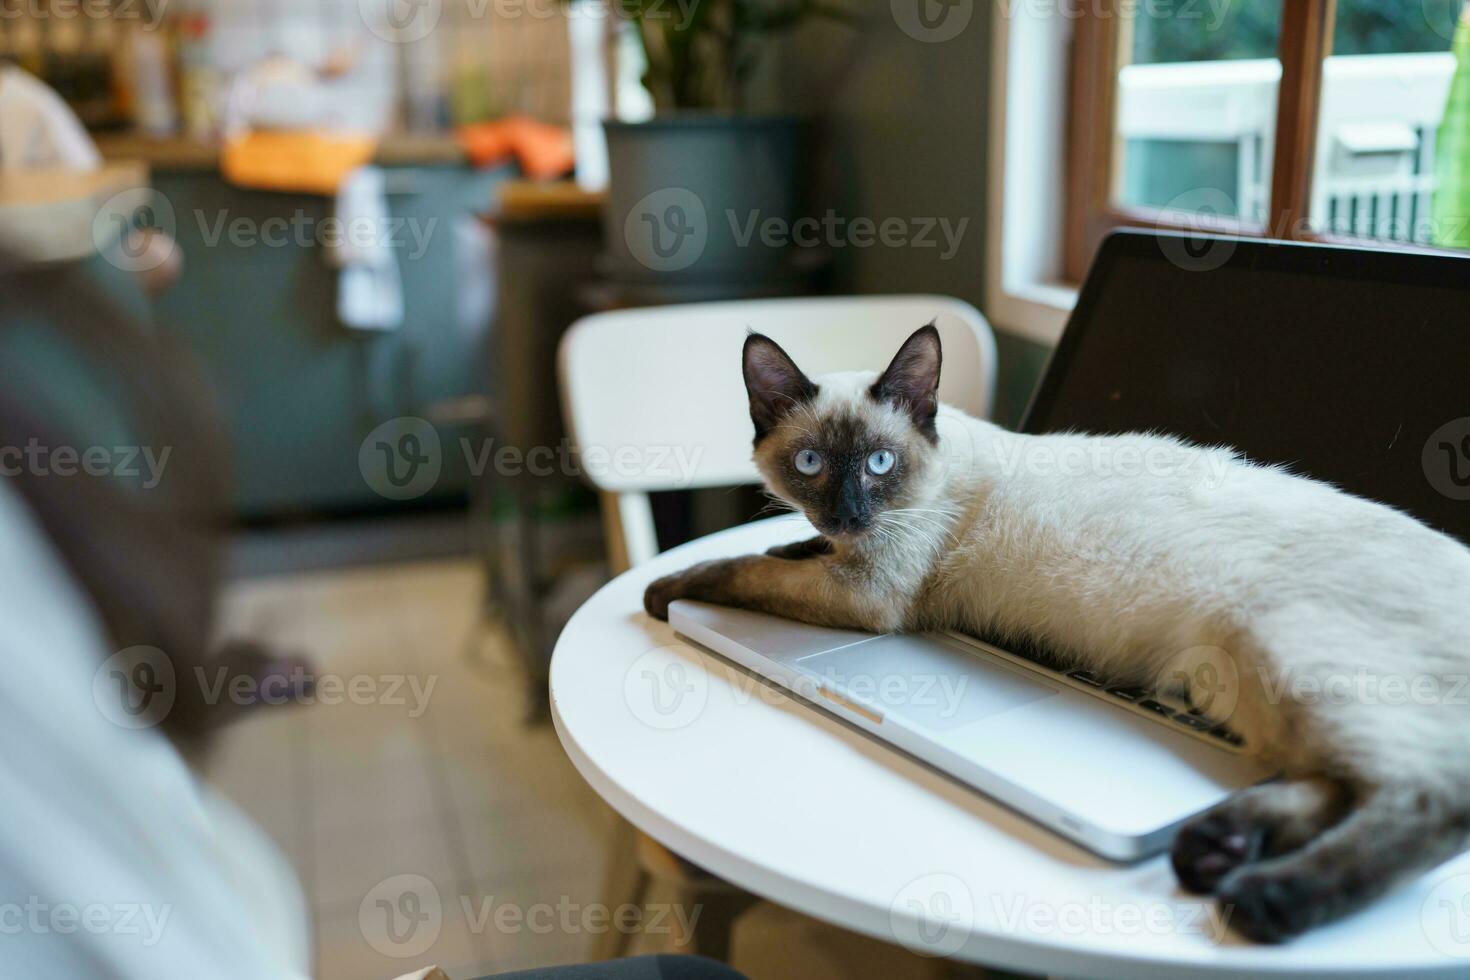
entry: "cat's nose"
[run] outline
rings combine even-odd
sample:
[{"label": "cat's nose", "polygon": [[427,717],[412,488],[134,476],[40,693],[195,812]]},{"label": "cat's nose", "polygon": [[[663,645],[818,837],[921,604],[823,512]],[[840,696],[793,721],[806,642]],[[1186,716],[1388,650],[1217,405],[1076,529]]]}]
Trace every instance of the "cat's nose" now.
[{"label": "cat's nose", "polygon": [[855,514],[839,515],[834,516],[833,521],[838,531],[850,533],[862,530],[867,524],[866,518],[861,515]]}]

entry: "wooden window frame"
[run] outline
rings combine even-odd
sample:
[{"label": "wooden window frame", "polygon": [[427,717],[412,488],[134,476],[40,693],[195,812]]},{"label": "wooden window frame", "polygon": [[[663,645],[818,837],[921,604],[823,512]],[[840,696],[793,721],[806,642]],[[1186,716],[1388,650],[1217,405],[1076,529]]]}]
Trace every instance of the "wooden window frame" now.
[{"label": "wooden window frame", "polygon": [[1119,205],[1115,198],[1116,165],[1120,157],[1115,125],[1118,76],[1125,32],[1132,25],[1119,9],[1127,0],[1097,0],[1090,11],[1076,20],[1072,43],[1067,134],[1063,271],[1069,282],[1080,282],[1103,236],[1118,227],[1138,227],[1198,232],[1209,231],[1255,237],[1361,245],[1442,254],[1453,250],[1314,231],[1310,225],[1310,201],[1325,61],[1330,54],[1336,15],[1336,0],[1284,0],[1278,53],[1282,69],[1278,97],[1270,195],[1265,226],[1241,220],[1200,214],[1185,219],[1159,210]]}]

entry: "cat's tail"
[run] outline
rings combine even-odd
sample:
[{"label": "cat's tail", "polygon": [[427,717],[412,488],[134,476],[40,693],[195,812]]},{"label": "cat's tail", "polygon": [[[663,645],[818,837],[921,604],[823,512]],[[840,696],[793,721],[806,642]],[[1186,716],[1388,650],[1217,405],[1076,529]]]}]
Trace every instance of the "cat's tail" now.
[{"label": "cat's tail", "polygon": [[[1331,805],[1333,794],[1303,794],[1307,781],[1268,784],[1248,792],[1239,804],[1228,804],[1199,822],[1229,820],[1232,808],[1253,807],[1257,822],[1264,806],[1285,812],[1286,793],[1321,801],[1324,828],[1280,854],[1250,859],[1221,878],[1213,891],[1230,925],[1245,937],[1261,942],[1280,942],[1359,909],[1414,874],[1430,869],[1470,845],[1470,791],[1427,790],[1408,786],[1386,786],[1349,793],[1345,807]],[[1298,807],[1293,826],[1303,826],[1303,814]],[[1271,826],[1258,836],[1270,843]],[[1179,868],[1181,846],[1176,843],[1175,864]],[[1185,828],[1180,841],[1185,841],[1193,828]]]}]

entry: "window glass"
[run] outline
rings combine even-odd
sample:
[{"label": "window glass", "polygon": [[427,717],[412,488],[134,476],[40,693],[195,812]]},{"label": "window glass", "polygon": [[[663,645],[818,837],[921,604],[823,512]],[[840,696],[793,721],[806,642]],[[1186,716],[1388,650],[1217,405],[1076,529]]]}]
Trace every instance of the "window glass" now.
[{"label": "window glass", "polygon": [[[1461,0],[1339,0],[1331,57],[1325,63],[1311,206],[1313,230],[1398,242],[1470,248],[1470,171],[1470,24],[1460,26]],[[1461,66],[1453,49],[1459,29]]]},{"label": "window glass", "polygon": [[1277,55],[1283,0],[1236,0],[1228,3],[1141,3],[1124,6],[1117,28],[1120,69],[1118,82],[1113,199],[1121,205],[1157,209],[1169,214],[1207,214],[1262,224],[1268,206],[1280,65]]}]

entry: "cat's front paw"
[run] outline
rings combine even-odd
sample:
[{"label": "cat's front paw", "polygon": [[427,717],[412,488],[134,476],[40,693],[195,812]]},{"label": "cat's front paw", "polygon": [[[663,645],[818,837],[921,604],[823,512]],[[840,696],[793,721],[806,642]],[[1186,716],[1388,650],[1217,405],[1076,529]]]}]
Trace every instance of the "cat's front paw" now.
[{"label": "cat's front paw", "polygon": [[676,599],[696,599],[734,605],[740,605],[738,590],[732,590],[734,578],[744,566],[745,558],[707,561],[654,581],[645,589],[644,606],[649,615],[662,621],[667,621],[669,604]]},{"label": "cat's front paw", "polygon": [[647,586],[644,596],[644,607],[647,614],[660,621],[668,621],[668,605],[675,599],[680,597],[679,588],[681,573],[676,573],[656,580]]},{"label": "cat's front paw", "polygon": [[644,598],[644,607],[649,615],[661,621],[667,621],[669,604],[676,599],[697,597],[699,584],[707,575],[709,562],[657,579],[646,588]]}]

